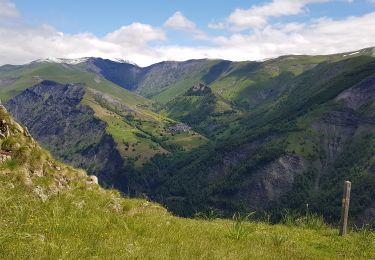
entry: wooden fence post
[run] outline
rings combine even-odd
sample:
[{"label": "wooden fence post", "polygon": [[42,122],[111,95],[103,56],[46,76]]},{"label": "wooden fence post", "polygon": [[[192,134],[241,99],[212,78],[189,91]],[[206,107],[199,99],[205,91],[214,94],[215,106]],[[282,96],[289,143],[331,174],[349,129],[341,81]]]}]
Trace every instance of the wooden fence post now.
[{"label": "wooden fence post", "polygon": [[339,232],[340,236],[343,236],[347,234],[348,215],[349,211],[350,194],[351,188],[351,182],[349,181],[345,181],[344,186],[344,190],[342,202],[342,208],[341,215],[340,228]]}]

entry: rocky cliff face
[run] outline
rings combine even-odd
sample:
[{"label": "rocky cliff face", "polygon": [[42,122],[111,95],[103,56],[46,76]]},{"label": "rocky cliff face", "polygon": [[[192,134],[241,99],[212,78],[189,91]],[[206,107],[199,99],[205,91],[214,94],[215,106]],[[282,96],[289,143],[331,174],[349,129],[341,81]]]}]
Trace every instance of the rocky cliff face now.
[{"label": "rocky cliff face", "polygon": [[117,62],[109,60],[98,58],[91,58],[86,61],[88,70],[100,75],[112,82],[129,90],[133,90],[137,88],[140,80],[144,74],[143,69],[133,64]]},{"label": "rocky cliff face", "polygon": [[85,92],[84,87],[79,85],[63,85],[50,81],[44,81],[24,91],[9,101],[5,105],[14,117],[18,121],[27,126],[32,135],[47,149],[55,156],[59,159],[78,167],[84,168],[91,174],[97,175],[102,183],[109,185],[113,185],[116,177],[123,168],[123,161],[117,150],[112,137],[106,134],[106,124],[94,117],[94,113],[91,108],[80,104]]},{"label": "rocky cliff face", "polygon": [[322,115],[319,119],[310,126],[315,131],[320,134],[317,141],[322,149],[321,152],[321,164],[326,166],[333,163],[340,155],[349,144],[359,136],[368,135],[374,133],[375,129],[375,122],[374,118],[375,112],[374,106],[375,100],[375,77],[369,77],[343,92],[335,98],[336,106],[330,111]]},{"label": "rocky cliff face", "polygon": [[242,187],[238,192],[236,196],[236,200],[241,200],[253,210],[261,210],[267,208],[270,203],[278,201],[283,195],[292,190],[295,178],[306,170],[306,166],[304,160],[297,156],[285,155],[265,165],[253,173],[253,177],[245,182]]}]

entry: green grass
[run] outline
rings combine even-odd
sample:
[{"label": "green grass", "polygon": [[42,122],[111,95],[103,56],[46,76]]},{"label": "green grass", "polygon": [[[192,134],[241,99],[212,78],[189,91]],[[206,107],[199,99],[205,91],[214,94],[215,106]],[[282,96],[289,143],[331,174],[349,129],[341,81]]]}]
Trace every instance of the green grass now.
[{"label": "green grass", "polygon": [[167,129],[170,124],[175,124],[176,122],[162,115],[158,115],[151,111],[146,112],[145,108],[141,110],[135,107],[133,112],[117,111],[111,106],[106,106],[96,101],[91,91],[88,91],[84,98],[83,103],[91,107],[94,111],[96,117],[107,123],[107,133],[111,135],[117,144],[117,148],[122,156],[133,160],[136,167],[139,168],[157,154],[167,154],[170,152],[166,146],[171,145],[177,145],[187,151],[204,144],[208,141],[206,138],[192,131],[187,134],[183,133],[179,133],[172,135]]},{"label": "green grass", "polygon": [[[147,201],[122,198],[115,191],[105,191],[98,188],[72,187],[69,191],[49,197],[44,203],[26,187],[12,180],[12,173],[1,173],[0,179],[0,259],[60,259],[84,259],[88,258],[111,259],[133,258],[170,259],[323,259],[343,258],[352,259],[364,258],[369,259],[375,257],[374,233],[368,231],[352,232],[347,237],[339,237],[336,229],[325,227],[320,229],[304,228],[288,225],[273,225],[236,218],[232,221],[218,219],[209,221],[174,217],[158,205]],[[14,188],[8,184],[14,182]]]},{"label": "green grass", "polygon": [[186,150],[188,151],[198,147],[207,143],[208,139],[201,135],[195,133],[189,132],[184,132],[176,134],[170,140],[166,141],[167,143],[172,144],[176,144],[181,146]]}]

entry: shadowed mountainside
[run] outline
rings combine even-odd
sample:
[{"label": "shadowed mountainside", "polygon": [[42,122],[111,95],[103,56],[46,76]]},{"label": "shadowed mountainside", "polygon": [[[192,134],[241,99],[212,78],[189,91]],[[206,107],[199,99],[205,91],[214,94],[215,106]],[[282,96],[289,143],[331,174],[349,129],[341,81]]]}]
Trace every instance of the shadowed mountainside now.
[{"label": "shadowed mountainside", "polygon": [[106,133],[106,124],[98,119],[94,118],[94,112],[90,107],[80,104],[84,94],[84,88],[79,85],[64,85],[49,81],[42,81],[42,82],[24,91],[5,104],[10,113],[14,116],[16,120],[23,122],[42,145],[58,158],[77,167],[86,169],[91,173],[97,175],[101,181],[107,185],[116,185],[116,177],[118,177],[119,172],[124,171],[123,160],[116,148],[115,143],[112,137]]}]

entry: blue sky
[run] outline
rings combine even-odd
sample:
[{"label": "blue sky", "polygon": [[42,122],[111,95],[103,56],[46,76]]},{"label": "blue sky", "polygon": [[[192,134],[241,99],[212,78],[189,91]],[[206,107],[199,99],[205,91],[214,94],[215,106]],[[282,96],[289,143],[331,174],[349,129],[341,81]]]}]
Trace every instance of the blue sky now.
[{"label": "blue sky", "polygon": [[253,1],[235,0],[227,1],[211,0],[199,1],[145,0],[131,1],[111,0],[103,1],[53,0],[49,1],[35,0],[0,0],[0,37],[7,40],[0,42],[0,64],[28,62],[33,59],[58,56],[76,59],[80,56],[100,56],[108,58],[122,58],[144,65],[163,60],[182,60],[190,58],[219,58],[235,60],[258,60],[286,54],[326,54],[336,52],[349,51],[375,45],[375,0],[261,0]]},{"label": "blue sky", "polygon": [[[31,0],[13,0],[17,7],[24,16],[32,22],[36,24],[43,23],[49,24],[62,31],[68,33],[77,33],[87,31],[91,32],[99,36],[103,36],[107,33],[127,24],[138,22],[149,24],[156,26],[161,26],[171,15],[177,11],[181,11],[184,15],[197,24],[200,28],[205,28],[209,22],[222,20],[237,8],[247,9],[253,5],[259,5],[268,1],[259,1],[232,0],[228,1],[210,0],[199,1],[145,0],[130,1],[112,0],[105,1],[93,0],[89,1],[67,0],[59,1]],[[362,15],[374,9],[374,5],[367,1],[358,1],[349,2],[344,0],[318,4],[313,4],[306,6],[310,11],[305,13],[286,18],[282,20],[302,21],[314,18],[325,16],[338,19],[348,16],[355,16]]]}]

